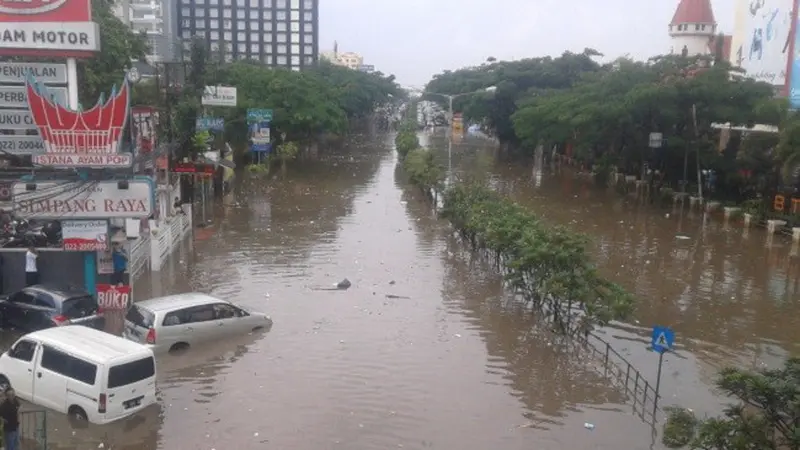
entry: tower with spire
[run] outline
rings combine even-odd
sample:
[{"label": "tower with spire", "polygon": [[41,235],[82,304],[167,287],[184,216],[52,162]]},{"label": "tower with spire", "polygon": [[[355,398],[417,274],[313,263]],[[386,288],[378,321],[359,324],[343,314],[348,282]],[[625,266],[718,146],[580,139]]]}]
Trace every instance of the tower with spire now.
[{"label": "tower with spire", "polygon": [[680,0],[672,20],[669,25],[669,33],[671,40],[671,54],[683,54],[687,56],[707,55],[714,52],[714,43],[717,33],[717,26],[710,0]]}]

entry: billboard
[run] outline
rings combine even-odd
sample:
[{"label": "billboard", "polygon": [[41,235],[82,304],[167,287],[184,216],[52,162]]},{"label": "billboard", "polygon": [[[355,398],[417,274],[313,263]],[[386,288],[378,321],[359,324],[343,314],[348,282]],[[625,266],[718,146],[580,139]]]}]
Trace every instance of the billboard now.
[{"label": "billboard", "polygon": [[793,39],[793,53],[791,56],[791,64],[789,65],[790,71],[788,85],[788,96],[790,109],[795,110],[800,109],[800,33],[798,33],[800,24],[800,13],[796,8],[794,19],[796,23]]},{"label": "billboard", "polygon": [[766,82],[775,86],[785,86],[787,79],[786,69],[789,56],[791,32],[793,17],[794,0],[738,0],[731,54],[732,62],[746,71],[747,76],[757,81]]},{"label": "billboard", "polygon": [[28,0],[24,1],[0,0],[0,54],[5,55],[69,57],[89,57],[100,49],[99,27],[92,20],[91,0]]}]

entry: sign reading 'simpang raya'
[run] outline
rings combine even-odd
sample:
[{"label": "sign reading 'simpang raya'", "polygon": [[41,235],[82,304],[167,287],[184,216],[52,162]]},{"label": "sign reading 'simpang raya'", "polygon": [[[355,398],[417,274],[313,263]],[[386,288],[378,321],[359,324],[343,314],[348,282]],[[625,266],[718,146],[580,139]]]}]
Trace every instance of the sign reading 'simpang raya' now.
[{"label": "sign reading 'simpang raya'", "polygon": [[91,0],[0,0],[0,55],[34,55],[69,57],[87,57],[100,50],[99,26],[91,20]]},{"label": "sign reading 'simpang raya'", "polygon": [[34,183],[16,182],[12,188],[14,213],[22,217],[33,219],[95,219],[118,218],[146,218],[152,214],[154,199],[152,181],[143,179],[125,181],[71,182],[46,182]]}]

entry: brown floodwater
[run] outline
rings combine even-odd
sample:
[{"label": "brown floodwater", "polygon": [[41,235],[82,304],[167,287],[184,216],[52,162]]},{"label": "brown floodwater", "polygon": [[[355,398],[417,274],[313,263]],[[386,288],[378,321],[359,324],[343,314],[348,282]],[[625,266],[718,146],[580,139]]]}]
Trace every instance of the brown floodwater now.
[{"label": "brown floodwater", "polygon": [[[341,449],[345,450],[426,449],[634,449],[661,448],[649,427],[635,413],[630,398],[605,376],[597,358],[553,338],[530,313],[507,299],[498,276],[470,256],[397,169],[390,136],[363,136],[343,151],[329,152],[269,178],[240,180],[233,193],[213,206],[213,224],[181,247],[160,273],[147,275],[134,286],[136,298],[193,290],[208,292],[271,314],[276,324],[269,333],[241,337],[159,360],[160,404],[135,418],[107,426],[73,429],[60,414],[49,414],[49,442],[54,449],[166,449]],[[762,231],[752,229],[747,236],[736,226],[637,205],[634,200],[599,190],[575,176],[544,171],[537,177],[530,165],[495,160],[485,141],[468,139],[454,147],[452,161],[455,172],[489,177],[495,186],[524,202],[550,222],[566,224],[589,235],[601,270],[636,293],[639,303],[634,319],[602,331],[653,383],[657,357],[646,350],[652,324],[670,325],[678,332],[677,353],[666,356],[662,388],[664,404],[681,403],[703,412],[714,412],[721,402],[710,390],[716,368],[728,363],[752,367],[777,364],[788,355],[796,354],[798,271],[791,263],[789,244],[778,238],[768,242]],[[446,145],[436,137],[429,142],[446,165]],[[346,277],[354,284],[348,291],[324,290]]]}]

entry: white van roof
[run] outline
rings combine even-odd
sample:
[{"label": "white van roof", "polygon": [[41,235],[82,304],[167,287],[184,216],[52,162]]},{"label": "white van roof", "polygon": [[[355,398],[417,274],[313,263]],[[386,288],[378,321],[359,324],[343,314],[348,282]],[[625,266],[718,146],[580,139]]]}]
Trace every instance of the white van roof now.
[{"label": "white van roof", "polygon": [[84,326],[78,325],[67,325],[47,329],[27,334],[22,338],[34,340],[95,363],[104,363],[113,361],[117,359],[131,359],[131,357],[152,355],[152,351],[144,345]]}]

